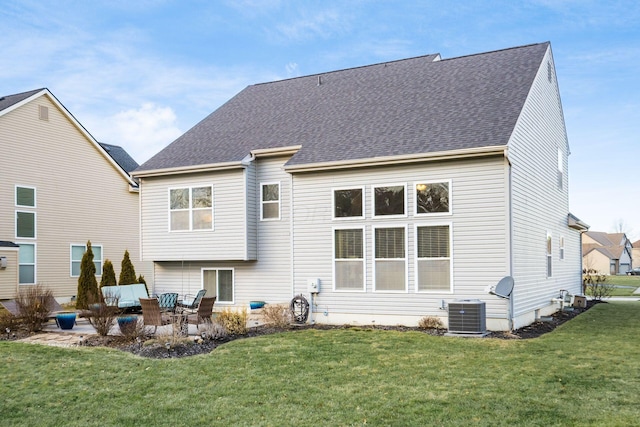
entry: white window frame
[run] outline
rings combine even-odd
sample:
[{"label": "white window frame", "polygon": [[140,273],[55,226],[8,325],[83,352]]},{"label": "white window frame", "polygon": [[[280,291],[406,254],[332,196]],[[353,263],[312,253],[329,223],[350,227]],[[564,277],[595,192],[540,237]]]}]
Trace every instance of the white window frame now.
[{"label": "white window frame", "polygon": [[[25,239],[36,240],[37,238],[37,214],[35,211],[17,210],[15,212],[15,234],[16,240],[19,239]],[[20,213],[33,214],[33,221],[34,235],[33,237],[21,236],[18,235],[18,214]]]},{"label": "white window frame", "polygon": [[[372,241],[372,261],[373,259],[372,272],[373,288],[374,292],[385,293],[408,293],[409,284],[408,281],[408,228],[407,224],[380,224],[372,227],[372,233],[371,237]],[[389,228],[404,228],[404,246],[405,258],[376,258],[376,229],[387,229]],[[390,261],[404,261],[404,274],[405,288],[402,290],[381,290],[377,289],[376,266],[379,259],[381,262]]]},{"label": "white window frame", "polygon": [[[260,221],[279,221],[281,218],[281,206],[282,194],[281,189],[282,189],[280,181],[274,181],[270,182],[260,182]],[[263,188],[267,185],[278,185],[278,201],[263,201]],[[264,218],[264,204],[277,204],[278,208],[278,214],[277,218]]]},{"label": "white window frame", "polygon": [[[92,253],[94,248],[99,247],[100,249],[100,258],[97,262],[94,251],[94,265],[96,267],[96,276],[101,278],[102,274],[102,270],[104,266],[104,246],[101,244],[92,244]],[[74,261],[81,264],[82,260],[82,256],[79,260],[73,260],[73,247],[84,247],[83,256],[87,249],[87,244],[70,243],[69,255],[70,265],[69,276],[76,278],[80,275],[73,275],[73,267]],[[100,263],[100,269],[95,264],[98,262]],[[80,268],[77,270],[80,271]]]},{"label": "white window frame", "polygon": [[[447,216],[452,215],[452,179],[445,179],[443,180],[431,180],[415,181],[412,187],[413,191],[414,211],[414,215],[417,217]],[[447,212],[441,212],[419,213],[418,210],[418,194],[417,185],[441,184],[446,183],[448,187],[448,194],[449,204]]]},{"label": "white window frame", "polygon": [[546,278],[553,278],[553,251],[552,249],[553,245],[552,241],[553,241],[551,232],[546,232],[546,244],[545,248],[546,256],[546,262],[545,266],[546,272]]},{"label": "white window frame", "polygon": [[[37,194],[36,187],[24,185],[15,185],[14,194],[15,202],[15,206],[21,208],[29,208],[33,209],[37,208]],[[33,206],[29,205],[22,205],[18,203],[18,188],[29,189],[33,190],[34,196],[34,202]]]},{"label": "white window frame", "polygon": [[[34,260],[33,264],[21,263],[20,260],[20,253],[18,250],[18,281],[19,285],[33,285],[38,283],[37,280],[37,246],[35,242],[16,242],[17,245],[26,245],[33,246]],[[20,279],[19,272],[21,265],[33,265],[34,273],[34,279],[33,283],[20,283]]]},{"label": "white window frame", "polygon": [[[331,236],[332,242],[332,261],[333,273],[332,277],[333,285],[333,291],[338,292],[366,292],[366,282],[367,276],[366,265],[366,255],[367,251],[366,242],[366,226],[357,227],[359,226],[352,227],[344,226],[342,227],[333,227]],[[335,232],[338,230],[362,230],[362,249],[363,259],[354,259],[342,258],[338,259],[335,257],[336,253],[335,242]],[[336,277],[336,262],[340,262],[342,260],[361,261],[363,270],[362,285],[361,289],[342,289],[336,287],[337,282]]]},{"label": "white window frame", "polygon": [[[432,294],[437,293],[441,294],[446,293],[448,294],[453,293],[453,258],[454,260],[453,251],[453,226],[452,222],[428,222],[430,223],[415,224],[414,229],[414,250],[415,258],[414,262],[415,280],[415,291],[418,293]],[[449,226],[449,258],[419,258],[418,255],[418,228],[429,227],[433,227],[436,226]],[[423,260],[427,261],[432,260],[442,260],[444,259],[448,259],[449,263],[449,279],[450,281],[448,290],[419,290],[419,261]]]},{"label": "white window frame", "polygon": [[[178,186],[167,188],[168,230],[171,233],[198,232],[209,232],[215,230],[214,201],[215,201],[214,188],[213,184],[198,184],[200,185]],[[208,187],[211,189],[211,208],[192,208],[193,188],[205,188]],[[188,208],[184,209],[171,209],[171,190],[183,190],[185,189],[189,190],[189,195]],[[194,211],[199,211],[210,210],[211,212],[211,228],[205,229],[193,229],[193,215]],[[189,224],[188,229],[180,230],[173,230],[171,227],[171,216],[172,212],[184,212],[188,210],[189,216]]]},{"label": "white window frame", "polygon": [[[205,267],[201,269],[201,288],[199,289],[204,289],[204,279],[205,271],[216,271],[216,304],[223,305],[231,305],[235,304],[235,288],[236,290],[235,281],[236,276],[234,268],[216,267]],[[232,301],[224,301],[219,299],[220,292],[219,287],[220,286],[219,273],[221,271],[231,271],[232,279],[231,288],[232,297]],[[212,296],[210,295],[205,295],[206,296]]]},{"label": "white window frame", "polygon": [[[372,185],[371,190],[371,212],[372,218],[377,219],[405,218],[408,216],[407,190],[407,183],[393,183],[391,184],[382,184]],[[403,205],[404,209],[404,213],[402,214],[380,215],[376,215],[375,202],[376,204],[375,190],[378,188],[383,188],[385,187],[403,187],[404,189]]]},{"label": "white window frame", "polygon": [[[365,198],[365,186],[348,186],[346,187],[339,187],[331,189],[331,199],[332,219],[338,221],[342,221],[361,220],[365,218]],[[362,207],[362,215],[358,216],[336,217],[335,212],[336,207],[335,204],[335,195],[336,191],[345,191],[348,190],[361,190],[361,195],[362,199],[361,203]]]}]

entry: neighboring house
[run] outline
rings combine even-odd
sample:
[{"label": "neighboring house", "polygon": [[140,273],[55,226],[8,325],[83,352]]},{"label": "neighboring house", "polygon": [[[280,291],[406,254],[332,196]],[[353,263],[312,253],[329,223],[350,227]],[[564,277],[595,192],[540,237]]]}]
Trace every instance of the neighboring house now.
[{"label": "neighboring house", "polygon": [[[550,43],[543,43],[444,60],[437,54],[249,86],[132,173],[141,184],[141,248],[143,259],[155,262],[155,292],[193,293],[202,288],[217,298],[216,307],[246,307],[250,300],[283,303],[302,293],[311,303],[310,322],[416,325],[423,316],[437,316],[446,321],[446,304],[462,298],[486,301],[487,328],[495,330],[518,328],[560,308],[554,300],[562,290],[581,293],[580,233],[588,227],[568,212],[568,144]],[[514,276],[516,286],[510,299],[501,299],[487,291],[505,276]],[[312,297],[310,288],[317,285],[320,292]]]},{"label": "neighboring house", "polygon": [[640,240],[638,240],[632,243],[632,268],[636,268],[640,267]]},{"label": "neighboring house", "polygon": [[610,233],[591,231],[587,231],[582,236],[583,266],[586,269],[596,270],[599,273],[608,275],[625,274],[633,268],[632,259],[632,244],[625,233]]},{"label": "neighboring house", "polygon": [[19,255],[14,259],[8,258],[7,269],[0,269],[0,299],[14,298],[21,285],[42,284],[51,287],[59,301],[67,300],[76,294],[80,262],[88,239],[92,243],[99,282],[104,260],[111,259],[118,275],[125,249],[129,251],[137,272],[152,280],[152,264],[139,261],[139,196],[137,184],[127,172],[137,166],[121,147],[98,143],[48,89],[39,89],[28,92],[0,97],[0,150],[2,154],[2,177],[0,184],[0,238],[6,245],[0,245],[0,257],[4,252],[17,251],[11,244],[19,245]]}]

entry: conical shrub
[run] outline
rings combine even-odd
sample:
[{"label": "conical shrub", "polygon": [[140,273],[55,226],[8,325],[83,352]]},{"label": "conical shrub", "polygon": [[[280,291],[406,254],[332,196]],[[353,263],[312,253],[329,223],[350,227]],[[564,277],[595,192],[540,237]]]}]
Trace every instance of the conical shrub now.
[{"label": "conical shrub", "polygon": [[135,269],[130,259],[130,256],[128,250],[125,250],[124,257],[121,264],[121,270],[118,283],[121,285],[135,284],[137,281]]},{"label": "conical shrub", "polygon": [[99,294],[97,280],[95,275],[96,271],[95,265],[93,261],[94,257],[90,241],[88,241],[86,250],[82,257],[80,269],[80,275],[78,279],[78,285],[76,305],[76,309],[86,309],[90,306],[88,305],[99,301]]}]

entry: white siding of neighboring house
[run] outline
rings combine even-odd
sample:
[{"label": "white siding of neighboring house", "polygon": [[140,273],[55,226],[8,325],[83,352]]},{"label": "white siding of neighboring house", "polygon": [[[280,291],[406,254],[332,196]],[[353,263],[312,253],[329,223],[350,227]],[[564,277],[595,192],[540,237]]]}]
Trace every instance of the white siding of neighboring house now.
[{"label": "white siding of neighboring house", "polygon": [[[294,175],[294,271],[295,294],[305,294],[308,299],[307,280],[316,278],[320,279],[320,292],[315,298],[316,307],[312,320],[322,323],[339,323],[343,322],[416,325],[421,317],[428,315],[442,317],[446,324],[447,311],[441,309],[442,305],[457,299],[481,299],[487,302],[488,325],[506,327],[506,302],[484,291],[487,286],[494,285],[509,272],[508,253],[508,208],[506,163],[503,156],[473,160],[425,163],[371,168],[360,168],[327,172],[299,173]],[[452,258],[453,266],[453,292],[416,293],[415,270],[415,225],[429,225],[450,224],[453,230]],[[373,226],[389,226],[407,226],[408,291],[399,293],[373,291]],[[355,292],[333,291],[333,227],[365,227],[366,290]],[[413,189],[417,182],[451,180],[451,197],[452,215],[416,217]],[[407,216],[402,218],[372,219],[372,185],[394,185],[407,184]],[[365,219],[332,220],[332,188],[365,187]]]},{"label": "white siding of neighboring house", "polygon": [[[77,294],[77,278],[70,275],[70,248],[72,244],[84,245],[89,240],[95,245],[103,245],[103,259],[111,259],[118,276],[125,249],[129,252],[137,273],[152,281],[152,264],[139,261],[139,205],[137,193],[129,191],[130,187],[124,176],[105,156],[48,97],[44,95],[0,116],[0,149],[2,153],[2,179],[0,183],[0,240],[36,244],[36,282],[51,287],[55,296],[62,300]],[[36,209],[27,209],[36,212],[36,240],[15,238],[15,185],[36,188]],[[39,106],[48,107],[49,121],[39,120]]]},{"label": "white siding of neighboring house", "polygon": [[[245,229],[256,234],[245,237],[249,241],[257,242],[257,260],[241,261],[232,259],[234,252],[229,250],[237,242],[231,237],[221,240],[212,239],[205,243],[222,256],[230,254],[227,260],[206,259],[207,251],[203,250],[194,256],[194,260],[175,258],[170,262],[155,262],[155,293],[176,292],[180,294],[195,294],[202,286],[202,270],[206,268],[234,269],[234,306],[246,306],[252,300],[258,300],[270,303],[286,303],[292,298],[291,273],[290,227],[290,176],[281,169],[288,158],[276,157],[255,160],[247,169],[246,175],[247,189],[247,223]],[[261,182],[279,182],[281,199],[280,220],[260,221],[260,186]],[[163,180],[163,186],[184,182],[187,177],[178,179]],[[145,180],[143,187],[143,194],[147,191],[155,192],[155,189],[149,189],[150,181]],[[215,179],[214,185],[221,185],[221,179]],[[181,251],[183,243],[179,243],[176,250]],[[235,206],[244,205],[242,201],[236,201]],[[216,307],[224,306],[223,303],[216,302]],[[239,236],[235,240],[243,240]],[[154,184],[160,186],[159,181]]]},{"label": "white siding of neighboring house", "polygon": [[[559,307],[550,300],[558,295],[561,288],[577,295],[581,290],[580,233],[567,227],[568,201],[568,145],[551,51],[549,50],[541,65],[509,144],[509,158],[512,164],[513,256],[513,276],[515,280],[514,303],[515,327],[531,323],[536,316],[554,311]],[[547,232],[551,233],[553,272],[550,278],[546,278],[546,240]],[[564,162],[563,167],[563,185],[560,190],[557,183],[558,159],[558,149],[562,150]],[[565,240],[565,260],[559,260],[559,240],[562,235]],[[551,63],[551,82],[548,78],[548,63]]]}]

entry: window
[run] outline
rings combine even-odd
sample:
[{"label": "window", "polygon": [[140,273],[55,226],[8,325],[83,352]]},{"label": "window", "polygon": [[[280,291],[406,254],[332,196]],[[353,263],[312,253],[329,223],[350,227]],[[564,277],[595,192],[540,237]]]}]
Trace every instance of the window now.
[{"label": "window", "polygon": [[169,190],[170,226],[170,231],[213,230],[213,217],[212,186],[204,186],[198,187],[171,189]]},{"label": "window", "polygon": [[261,220],[280,220],[280,183],[261,183]]},{"label": "window", "polygon": [[35,188],[30,187],[26,187],[16,186],[16,200],[15,202],[16,206],[24,207],[28,207],[35,208],[36,206],[36,201]]},{"label": "window", "polygon": [[547,264],[546,266],[547,270],[547,274],[546,272],[547,278],[553,277],[552,276],[552,237],[550,233],[547,233],[546,254],[547,260]]},{"label": "window", "polygon": [[451,213],[450,206],[450,182],[425,182],[415,184],[416,210],[416,215],[431,214],[446,214]]},{"label": "window", "polygon": [[403,226],[393,228],[378,228],[374,229],[374,244],[375,264],[374,268],[375,280],[375,291],[406,291],[406,230]]},{"label": "window", "polygon": [[333,193],[333,211],[334,219],[347,218],[364,218],[363,204],[364,188],[353,188],[351,189],[336,189]]},{"label": "window", "polygon": [[16,211],[16,238],[36,238],[36,216],[35,212]]},{"label": "window", "polygon": [[19,284],[36,284],[36,246],[33,244],[19,243]]},{"label": "window", "polygon": [[404,216],[406,213],[405,207],[406,203],[405,190],[405,185],[397,185],[393,186],[384,186],[374,187],[373,190],[374,217],[387,216]]},{"label": "window", "polygon": [[451,291],[451,242],[450,225],[437,225],[435,226],[421,226],[416,228],[417,250],[416,248],[417,256],[416,266],[417,276],[417,291]]},{"label": "window", "polygon": [[206,296],[216,296],[216,303],[228,303],[232,304],[234,301],[234,273],[233,269],[202,269],[202,281],[203,289],[207,289]]},{"label": "window", "polygon": [[364,229],[334,229],[334,290],[341,290],[360,291],[364,290],[365,265],[364,254]]},{"label": "window", "polygon": [[560,236],[559,243],[559,258],[560,260],[564,260],[564,236]]},{"label": "window", "polygon": [[[71,267],[70,274],[72,277],[76,277],[80,276],[80,269],[82,258],[86,250],[86,245],[71,245]],[[103,257],[102,259],[103,249],[102,245],[92,245],[91,246],[94,257],[93,261],[96,269],[96,276],[102,276]]]},{"label": "window", "polygon": [[563,188],[563,164],[564,162],[562,149],[558,148],[558,166],[557,179],[558,189],[562,190]]}]

